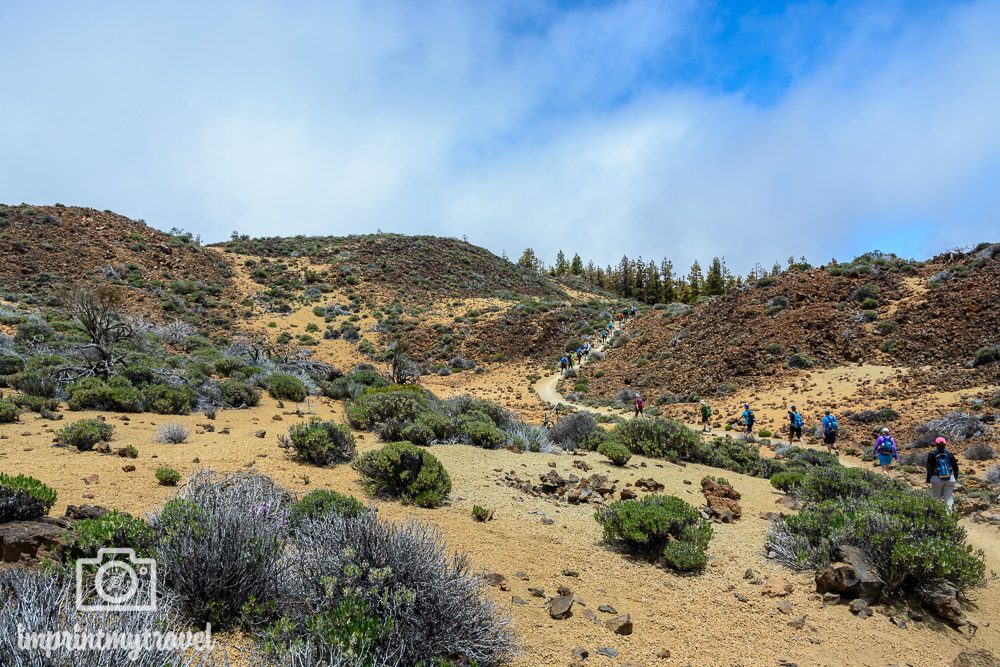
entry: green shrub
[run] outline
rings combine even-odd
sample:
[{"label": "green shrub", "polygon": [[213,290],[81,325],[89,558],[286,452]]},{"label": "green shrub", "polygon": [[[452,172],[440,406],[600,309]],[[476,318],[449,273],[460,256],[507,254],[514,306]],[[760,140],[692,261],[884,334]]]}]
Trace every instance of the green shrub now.
[{"label": "green shrub", "polygon": [[47,398],[55,398],[61,386],[57,380],[54,368],[46,366],[39,368],[28,368],[9,377],[9,382],[11,386],[25,394]]},{"label": "green shrub", "polygon": [[693,452],[697,450],[700,444],[700,440],[697,434],[679,422],[668,419],[633,419],[622,423],[615,427],[611,433],[611,438],[634,453],[656,458],[689,460]]},{"label": "green shrub", "polygon": [[621,444],[613,440],[609,440],[598,444],[597,451],[601,454],[607,457],[615,466],[623,466],[628,462],[632,455],[628,448]]},{"label": "green shrub", "polygon": [[119,456],[132,459],[137,459],[139,455],[138,449],[132,445],[127,445],[127,446],[119,450],[118,451]]},{"label": "green shrub", "polygon": [[631,553],[653,560],[663,556],[670,567],[680,571],[691,571],[703,569],[707,563],[707,547],[713,532],[711,525],[702,518],[697,509],[675,496],[651,495],[638,500],[617,501],[597,511],[595,517],[602,526],[605,541],[621,544]]},{"label": "green shrub", "polygon": [[801,487],[805,474],[800,471],[784,471],[773,474],[770,479],[770,482],[773,487],[786,493],[794,493]]},{"label": "green shrub", "polygon": [[81,520],[75,524],[72,540],[67,547],[66,556],[66,563],[71,566],[80,558],[95,558],[101,548],[129,548],[135,551],[137,556],[144,557],[151,555],[153,544],[153,531],[143,520],[129,514],[111,510],[99,518]]},{"label": "green shrub", "polygon": [[59,403],[57,399],[25,394],[9,396],[6,400],[25,410],[40,413],[44,410],[48,410],[53,411],[58,409]]},{"label": "green shrub", "polygon": [[0,423],[12,423],[17,421],[21,413],[21,408],[14,403],[4,400],[0,400]]},{"label": "green shrub", "polygon": [[57,497],[56,491],[36,479],[23,475],[11,476],[0,472],[0,524],[12,521],[33,521],[47,514],[56,501]]},{"label": "green shrub", "polygon": [[323,421],[314,416],[308,423],[293,425],[289,430],[288,439],[298,456],[312,463],[323,465],[330,465],[352,460],[356,454],[355,438],[348,427],[331,421]]},{"label": "green shrub", "polygon": [[891,490],[901,490],[904,486],[903,482],[864,469],[839,466],[815,467],[807,471],[801,480],[800,493],[804,498],[815,502],[832,499],[862,499]]},{"label": "green shrub", "polygon": [[265,381],[265,386],[270,395],[275,399],[284,400],[289,400],[296,403],[303,401],[308,395],[308,390],[305,384],[301,380],[294,376],[284,373],[272,373]]},{"label": "green shrub", "polygon": [[25,363],[23,359],[17,355],[5,354],[0,354],[0,375],[13,375],[23,370]]},{"label": "green shrub", "polygon": [[260,404],[261,394],[259,390],[254,386],[247,382],[232,379],[220,383],[219,387],[223,401],[227,406],[235,408],[248,407],[254,407]]},{"label": "green shrub", "polygon": [[1000,362],[1000,345],[994,345],[990,346],[986,346],[978,349],[973,360],[973,366],[977,367],[986,364],[996,362]]},{"label": "green shrub", "polygon": [[194,389],[186,385],[153,384],[142,388],[143,400],[146,410],[161,414],[182,415],[189,414],[198,400]]},{"label": "green shrub", "polygon": [[578,442],[578,448],[585,451],[598,451],[601,444],[610,440],[611,436],[608,432],[602,428],[596,428]]},{"label": "green shrub", "polygon": [[216,373],[223,377],[231,377],[246,367],[246,363],[242,359],[235,357],[225,357],[216,360],[214,364]]},{"label": "green shrub", "polygon": [[686,460],[747,475],[759,477],[768,477],[783,467],[781,461],[774,459],[766,459],[761,456],[756,446],[741,441],[735,440],[728,436],[714,439],[707,443],[699,443],[697,447]]},{"label": "green shrub", "polygon": [[787,363],[790,368],[807,369],[815,367],[818,362],[814,357],[803,353],[797,353],[790,356]]},{"label": "green shrub", "polygon": [[114,427],[98,419],[83,419],[68,425],[56,433],[57,438],[63,443],[74,446],[83,451],[91,450],[98,443],[104,441],[110,441],[114,431]]},{"label": "green shrub", "polygon": [[485,522],[493,518],[493,511],[478,505],[474,505],[472,509],[472,516],[476,521]]},{"label": "green shrub", "polygon": [[419,420],[403,426],[400,432],[401,437],[406,441],[410,442],[417,445],[426,446],[431,444],[435,438],[435,432],[427,425]]},{"label": "green shrub", "polygon": [[170,486],[175,486],[181,478],[181,474],[174,469],[167,466],[159,466],[155,472],[155,477],[161,485]]},{"label": "green shrub", "polygon": [[143,402],[141,394],[126,378],[116,377],[107,382],[97,377],[89,377],[80,380],[68,386],[66,390],[68,406],[71,411],[86,410],[132,412],[141,412],[143,408]]},{"label": "green shrub", "polygon": [[390,421],[402,423],[414,421],[417,417],[430,408],[430,400],[426,392],[419,387],[394,385],[385,387],[367,389],[349,404],[346,409],[347,419],[353,428],[369,430],[378,424]]},{"label": "green shrub", "polygon": [[331,381],[320,383],[320,390],[323,395],[336,400],[355,398],[361,394],[365,389],[376,387],[384,387],[388,385],[385,379],[376,371],[372,369],[360,369],[352,372],[344,376]]},{"label": "green shrub", "polygon": [[307,518],[314,519],[334,514],[349,518],[357,516],[368,510],[363,503],[352,496],[329,490],[322,489],[313,491],[302,498],[292,503],[290,507],[289,520],[294,527]]},{"label": "green shrub", "polygon": [[866,298],[861,304],[861,308],[864,310],[873,310],[879,307],[879,303],[876,299],[872,298]]},{"label": "green shrub", "polygon": [[406,442],[390,443],[379,450],[369,452],[355,461],[354,466],[361,475],[367,489],[376,495],[400,498],[404,503],[427,507],[437,507],[444,501],[451,489],[451,480],[441,463],[426,450]]},{"label": "green shrub", "polygon": [[772,432],[769,430],[765,429],[761,429],[758,434],[760,438],[769,438],[772,436]]},{"label": "green shrub", "polygon": [[491,421],[474,419],[468,415],[463,415],[457,420],[458,434],[471,445],[488,449],[495,449],[503,445],[507,438],[506,434]]}]

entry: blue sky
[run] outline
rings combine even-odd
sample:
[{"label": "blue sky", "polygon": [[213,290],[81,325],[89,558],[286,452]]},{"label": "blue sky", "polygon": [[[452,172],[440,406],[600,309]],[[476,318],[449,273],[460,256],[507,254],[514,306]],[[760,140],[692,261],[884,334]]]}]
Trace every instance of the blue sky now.
[{"label": "blue sky", "polygon": [[0,201],[73,204],[112,209],[164,229],[177,226],[218,241],[234,230],[254,235],[339,234],[389,231],[459,236],[515,258],[528,245],[550,262],[559,248],[611,265],[622,255],[672,258],[679,267],[720,254],[738,271],[803,254],[816,263],[876,248],[919,257],[997,236],[1000,202],[1000,1],[940,2],[458,2],[35,2],[7,0],[0,4],[0,24],[7,28],[0,44]]}]

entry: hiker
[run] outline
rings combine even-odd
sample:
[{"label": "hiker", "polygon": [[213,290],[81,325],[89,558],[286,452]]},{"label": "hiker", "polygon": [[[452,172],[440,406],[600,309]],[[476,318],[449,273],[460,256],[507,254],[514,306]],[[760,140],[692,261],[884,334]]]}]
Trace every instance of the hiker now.
[{"label": "hiker", "polygon": [[829,452],[839,454],[839,450],[836,445],[836,441],[839,427],[836,417],[827,408],[825,415],[821,421],[821,425],[823,433],[823,441]]},{"label": "hiker", "polygon": [[641,396],[637,392],[635,400],[635,418],[644,418],[644,401]]},{"label": "hiker", "polygon": [[566,355],[568,359],[569,366],[570,370],[574,368],[574,364],[573,362],[574,356],[572,352],[571,352]]},{"label": "hiker", "polygon": [[589,342],[586,342],[583,347],[583,354],[585,357],[589,356],[590,351],[591,347]]},{"label": "hiker", "polygon": [[560,362],[560,366],[562,371],[564,371],[568,368],[569,361],[566,355],[564,354],[561,359]]},{"label": "hiker", "polygon": [[947,441],[943,436],[935,439],[936,450],[928,453],[926,464],[926,483],[931,486],[932,496],[936,499],[945,501],[949,513],[953,508],[953,492],[959,476],[958,464],[954,455],[946,449]]},{"label": "hiker", "polygon": [[711,430],[710,419],[712,411],[710,406],[705,400],[700,401],[701,421],[702,427],[705,432],[709,432]]},{"label": "hiker", "polygon": [[578,347],[576,351],[577,363],[578,365],[582,365],[583,349],[582,347]]},{"label": "hiker", "polygon": [[745,427],[745,433],[752,436],[753,426],[756,419],[754,414],[750,407],[749,402],[743,405],[745,409],[741,415],[741,419]]},{"label": "hiker", "polygon": [[552,408],[547,414],[545,418],[543,423],[543,427],[549,432],[554,427],[558,420],[557,417],[556,409]]},{"label": "hiker", "polygon": [[636,315],[637,310],[635,305],[633,304],[631,307],[631,316],[633,319],[637,316]]},{"label": "hiker", "polygon": [[793,404],[788,412],[789,422],[789,444],[791,445],[796,439],[801,443],[802,439],[803,425],[803,419],[801,415],[797,410],[796,406]]},{"label": "hiker", "polygon": [[894,460],[898,462],[898,451],[894,439],[890,436],[890,432],[888,428],[883,428],[880,435],[876,441],[873,453],[877,456],[879,465],[882,467],[882,471],[885,476],[889,476],[889,466]]}]

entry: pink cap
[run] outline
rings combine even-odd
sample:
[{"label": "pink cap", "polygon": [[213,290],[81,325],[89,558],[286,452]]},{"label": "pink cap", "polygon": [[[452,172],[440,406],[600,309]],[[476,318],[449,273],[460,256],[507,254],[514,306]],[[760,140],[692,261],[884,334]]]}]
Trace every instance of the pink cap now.
[{"label": "pink cap", "polygon": [[939,437],[935,439],[935,444],[947,444],[947,439],[943,437]]}]

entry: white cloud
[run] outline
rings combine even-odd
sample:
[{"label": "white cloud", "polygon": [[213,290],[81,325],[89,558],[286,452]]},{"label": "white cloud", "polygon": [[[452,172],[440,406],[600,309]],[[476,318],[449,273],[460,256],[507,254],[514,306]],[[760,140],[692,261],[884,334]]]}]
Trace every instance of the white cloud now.
[{"label": "white cloud", "polygon": [[[218,240],[234,229],[253,234],[399,232],[459,235],[515,257],[528,244],[548,259],[560,248],[612,265],[623,254],[673,258],[678,266],[719,254],[738,270],[803,252],[817,261],[868,249],[865,241],[934,230],[916,246],[928,251],[981,239],[995,230],[1000,194],[988,178],[1000,165],[1000,43],[994,40],[1000,2],[970,3],[913,19],[898,11],[855,9],[828,56],[811,68],[792,62],[789,88],[771,104],[762,107],[744,92],[659,77],[659,70],[690,50],[707,17],[699,7],[633,2],[558,13],[548,5],[337,3],[336,9],[262,2],[211,9],[192,4],[149,12],[128,4],[47,9],[8,3],[0,12],[13,37],[0,46],[0,82],[8,96],[0,111],[0,200],[73,203],[115,209],[163,228],[179,226]],[[787,43],[803,49],[804,36],[787,35]],[[46,24],[48,35],[27,29]]]}]

